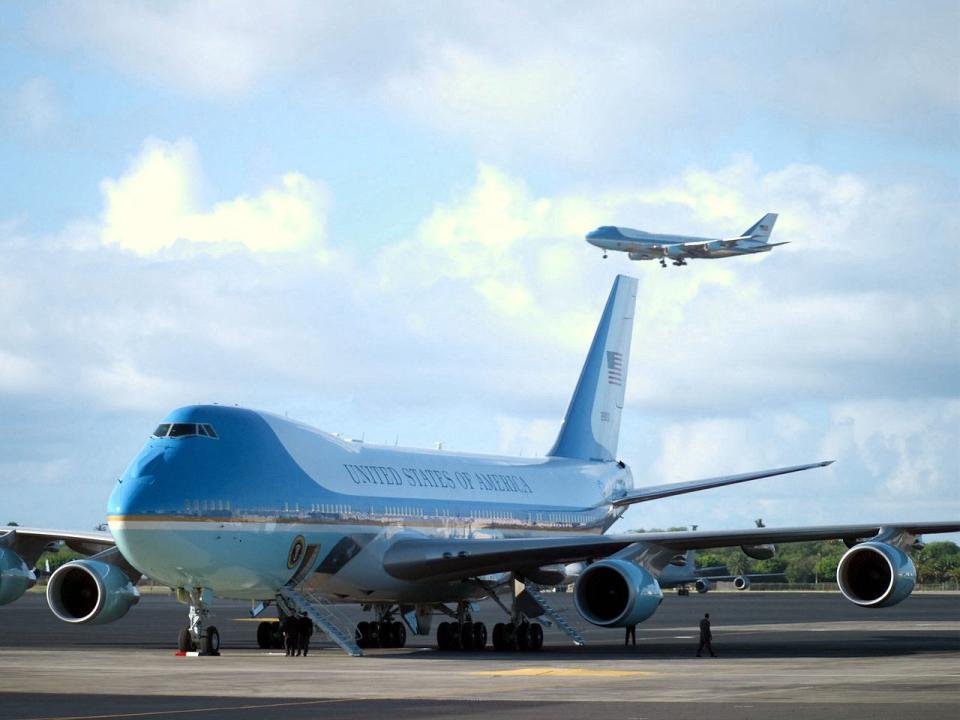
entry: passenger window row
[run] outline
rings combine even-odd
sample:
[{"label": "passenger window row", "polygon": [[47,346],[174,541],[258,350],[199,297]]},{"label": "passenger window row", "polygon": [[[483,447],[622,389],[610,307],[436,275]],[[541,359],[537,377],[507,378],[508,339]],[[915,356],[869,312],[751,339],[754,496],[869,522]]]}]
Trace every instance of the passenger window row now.
[{"label": "passenger window row", "polygon": [[186,423],[165,423],[158,426],[153,433],[153,437],[162,438],[166,437],[171,438],[177,438],[195,436],[201,436],[216,439],[219,437],[211,424]]}]

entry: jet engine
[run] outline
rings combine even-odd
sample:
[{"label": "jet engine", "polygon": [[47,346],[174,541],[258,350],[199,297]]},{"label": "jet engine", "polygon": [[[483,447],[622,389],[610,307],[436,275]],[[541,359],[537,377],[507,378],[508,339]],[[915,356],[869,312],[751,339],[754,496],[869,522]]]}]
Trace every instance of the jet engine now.
[{"label": "jet engine", "polygon": [[36,580],[35,574],[29,569],[24,561],[19,555],[9,548],[0,548],[0,605],[8,604],[16,600],[35,584]]},{"label": "jet engine", "polygon": [[762,544],[758,545],[742,545],[741,550],[748,556],[757,560],[766,560],[774,557],[776,550],[776,546],[772,544]]},{"label": "jet engine", "polygon": [[79,560],[62,565],[50,577],[46,592],[48,604],[51,610],[61,621],[78,624],[102,624],[111,622],[123,617],[140,598],[139,592],[124,572],[116,566],[94,560]]},{"label": "jet engine", "polygon": [[850,601],[863,607],[883,607],[895,605],[908,597],[914,588],[916,577],[916,569],[911,559],[899,548],[880,542],[864,542],[848,550],[840,560],[837,570],[837,581],[842,594]]},{"label": "jet engine", "polygon": [[710,580],[705,578],[701,578],[696,580],[694,586],[697,592],[703,594],[709,592],[712,587],[712,584]]},{"label": "jet engine", "polygon": [[605,627],[623,627],[641,622],[652,616],[662,601],[662,592],[655,578],[646,570],[630,562],[620,559],[607,559],[590,565],[583,570],[574,588],[574,603],[579,614],[590,623]]},{"label": "jet engine", "polygon": [[747,590],[751,587],[751,583],[748,577],[744,576],[738,576],[733,580],[734,588],[737,590]]}]

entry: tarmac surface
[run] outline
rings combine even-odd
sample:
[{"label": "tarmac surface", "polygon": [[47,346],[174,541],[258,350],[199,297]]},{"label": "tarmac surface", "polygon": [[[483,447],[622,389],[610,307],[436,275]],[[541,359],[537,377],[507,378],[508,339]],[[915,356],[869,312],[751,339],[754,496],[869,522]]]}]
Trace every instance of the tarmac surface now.
[{"label": "tarmac surface", "polygon": [[[222,636],[221,657],[174,657],[177,630],[186,621],[186,608],[166,594],[145,595],[123,620],[103,626],[69,626],[53,618],[41,594],[31,593],[0,611],[0,718],[320,718],[528,718],[587,718],[600,712],[604,718],[677,718],[822,717],[864,718],[953,717],[960,713],[960,594],[916,594],[896,607],[865,611],[833,593],[748,593],[668,594],[655,616],[637,627],[637,647],[623,647],[623,630],[604,630],[579,621],[568,594],[547,594],[549,600],[578,626],[588,645],[576,648],[557,628],[545,628],[545,648],[538,653],[440,652],[432,648],[432,638],[411,637],[403,650],[367,650],[365,658],[350,658],[317,634],[308,658],[285,658],[281,652],[259,650],[246,603],[217,603],[213,620]],[[695,658],[697,623],[705,611],[712,615],[716,658]],[[491,625],[504,619],[501,609],[484,602],[474,617]],[[352,607],[348,612],[357,621],[364,616]]]}]

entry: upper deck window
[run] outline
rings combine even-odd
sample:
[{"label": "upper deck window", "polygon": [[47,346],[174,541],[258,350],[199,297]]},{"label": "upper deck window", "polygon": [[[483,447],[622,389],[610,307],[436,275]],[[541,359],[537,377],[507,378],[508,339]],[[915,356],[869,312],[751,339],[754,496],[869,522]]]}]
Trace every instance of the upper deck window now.
[{"label": "upper deck window", "polygon": [[165,423],[158,426],[156,430],[153,432],[153,436],[159,438],[179,438],[195,436],[204,436],[216,439],[218,435],[212,426],[208,424],[186,423]]}]

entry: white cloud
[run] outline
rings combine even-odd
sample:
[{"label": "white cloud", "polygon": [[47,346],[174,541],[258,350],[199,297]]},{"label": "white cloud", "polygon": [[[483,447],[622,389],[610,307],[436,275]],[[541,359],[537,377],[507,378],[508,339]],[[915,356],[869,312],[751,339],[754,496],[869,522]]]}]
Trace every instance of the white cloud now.
[{"label": "white cloud", "polygon": [[954,30],[960,20],[955,3],[936,4],[920,14],[908,3],[884,4],[865,15],[856,3],[820,7],[816,12],[751,0],[721,7],[604,2],[586,9],[575,3],[379,3],[375,13],[362,4],[347,8],[288,0],[271,3],[235,2],[228,7],[206,1],[127,5],[63,3],[38,13],[37,24],[49,38],[99,55],[125,73],[192,94],[217,98],[250,95],[273,80],[284,79],[311,96],[334,87],[348,87],[356,98],[378,97],[401,114],[475,144],[488,157],[504,162],[518,154],[595,163],[628,145],[644,148],[646,157],[655,157],[665,143],[676,142],[681,126],[683,142],[713,143],[749,130],[758,118],[788,124],[802,135],[852,123],[895,135],[904,133],[955,146],[960,99],[955,87],[960,64]]},{"label": "white cloud", "polygon": [[63,116],[62,104],[54,84],[49,78],[39,76],[30,78],[19,85],[5,104],[5,113],[7,125],[23,135],[33,139],[45,137],[61,123]]},{"label": "white cloud", "polygon": [[960,400],[953,399],[944,401],[908,401],[874,400],[846,403],[833,408],[831,414],[832,426],[822,443],[832,452],[843,453],[861,462],[888,494],[894,497],[947,497],[955,503],[960,500],[960,489],[957,484],[960,473]]},{"label": "white cloud", "polygon": [[312,250],[321,259],[325,258],[326,211],[329,203],[327,191],[323,185],[298,173],[286,173],[275,186],[266,188],[253,197],[243,196],[217,203],[206,209],[199,208],[203,179],[195,147],[187,139],[171,143],[148,140],[125,174],[117,180],[107,179],[100,184],[104,202],[102,236],[103,241],[143,255],[155,254],[181,241],[206,250],[244,247],[253,252],[280,252]]}]

